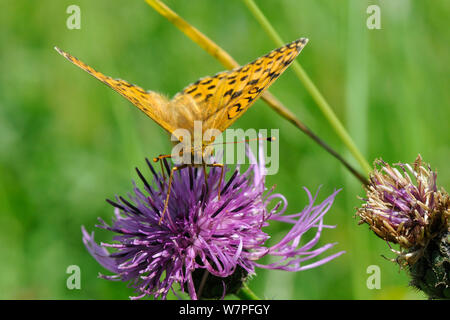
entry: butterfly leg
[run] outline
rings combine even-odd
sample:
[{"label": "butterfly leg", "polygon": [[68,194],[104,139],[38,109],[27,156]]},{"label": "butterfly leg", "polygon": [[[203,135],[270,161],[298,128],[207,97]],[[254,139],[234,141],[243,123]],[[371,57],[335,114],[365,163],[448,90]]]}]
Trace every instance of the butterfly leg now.
[{"label": "butterfly leg", "polygon": [[204,173],[204,177],[205,181],[206,192],[208,192],[209,189],[208,184],[208,176],[206,168],[206,164],[204,162],[202,165]]},{"label": "butterfly leg", "polygon": [[166,178],[164,169],[163,164],[163,159],[167,158],[171,158],[171,155],[160,155],[152,160],[155,162],[157,162],[159,161],[161,165],[161,170],[163,177],[164,183],[166,182]]},{"label": "butterfly leg", "polygon": [[160,225],[162,221],[166,211],[167,211],[169,198],[170,197],[171,187],[173,179],[174,172],[178,170],[180,170],[187,167],[188,165],[184,164],[186,165],[176,166],[172,167],[170,175],[169,180],[168,190],[165,202],[164,203],[164,207],[163,212],[161,216],[158,224]]},{"label": "butterfly leg", "polygon": [[214,167],[212,168],[219,167],[221,169],[220,180],[219,179],[218,190],[218,200],[220,200],[221,185],[222,183],[224,171],[224,165],[219,163],[215,163],[213,164],[208,164],[208,167]]}]

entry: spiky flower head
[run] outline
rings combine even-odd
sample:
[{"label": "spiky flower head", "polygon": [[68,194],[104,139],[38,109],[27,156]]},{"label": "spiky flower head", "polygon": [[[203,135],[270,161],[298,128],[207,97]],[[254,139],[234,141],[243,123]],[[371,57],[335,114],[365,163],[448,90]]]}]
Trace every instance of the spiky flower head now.
[{"label": "spiky flower head", "polygon": [[[203,298],[219,298],[239,290],[247,276],[255,274],[255,267],[296,271],[312,268],[324,264],[343,253],[343,251],[308,264],[304,264],[335,245],[330,243],[315,249],[323,229],[327,226],[323,222],[324,215],[330,208],[338,191],[332,194],[320,204],[314,205],[316,199],[306,189],[310,202],[300,214],[284,215],[287,203],[283,196],[265,188],[265,164],[261,159],[258,164],[251,165],[247,171],[241,173],[238,167],[222,187],[220,201],[217,193],[220,171],[212,168],[207,179],[209,188],[205,188],[204,170],[189,167],[178,172],[174,176],[168,209],[160,225],[159,223],[167,190],[167,182],[148,164],[153,177],[153,184],[149,183],[141,172],[137,172],[144,185],[144,192],[135,185],[133,195],[129,195],[129,200],[118,196],[116,201],[109,201],[115,208],[115,218],[110,226],[101,220],[99,227],[116,233],[115,243],[98,245],[94,240],[94,234],[88,234],[83,227],[83,240],[88,250],[99,263],[114,274],[102,278],[126,281],[137,290],[138,298],[148,295],[165,299],[170,290],[175,290],[174,285],[178,283],[181,291],[187,291],[192,299]],[[277,243],[272,246],[265,246],[265,242],[271,237],[261,229],[269,225],[269,221],[277,221],[291,225],[290,231]],[[300,245],[301,238],[309,229],[316,229],[315,237],[306,244]],[[263,264],[258,261],[266,255],[271,255],[279,260],[270,264]],[[253,155],[249,152],[250,163],[256,163]],[[166,169],[170,170],[170,166],[166,163]],[[115,252],[109,252],[108,248],[112,248]]]},{"label": "spiky flower head", "polygon": [[[396,164],[392,167],[381,159],[375,160],[374,169],[370,176],[370,182],[366,188],[366,197],[361,207],[357,210],[357,214],[361,219],[359,223],[367,223],[371,229],[382,239],[400,246],[400,251],[390,249],[398,255],[395,261],[403,266],[407,266],[413,275],[417,270],[421,270],[419,278],[424,278],[428,267],[433,268],[433,274],[438,275],[428,282],[427,286],[434,288],[439,285],[442,290],[449,290],[450,265],[449,256],[449,229],[450,203],[448,193],[442,188],[437,188],[437,173],[431,170],[430,166],[424,163],[419,155],[413,164],[401,163]],[[412,284],[422,289],[424,281],[413,278]],[[430,263],[430,255],[435,257],[437,253],[442,258]]]}]

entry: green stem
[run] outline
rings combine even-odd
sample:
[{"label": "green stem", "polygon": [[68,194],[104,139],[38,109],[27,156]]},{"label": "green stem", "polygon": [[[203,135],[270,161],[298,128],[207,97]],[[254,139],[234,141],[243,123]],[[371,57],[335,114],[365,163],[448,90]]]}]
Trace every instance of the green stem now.
[{"label": "green stem", "polygon": [[240,298],[242,300],[261,300],[257,295],[250,290],[246,284],[244,283],[242,288],[236,293],[236,296]]},{"label": "green stem", "polygon": [[[342,141],[353,156],[358,162],[362,168],[367,174],[372,171],[371,167],[363,156],[346,130],[326,100],[318,89],[308,75],[297,61],[294,61],[292,66],[296,75],[303,84],[314,100],[319,108],[338,136]],[[276,45],[281,46],[285,43],[256,4],[253,0],[241,0],[246,4],[250,11]]]}]

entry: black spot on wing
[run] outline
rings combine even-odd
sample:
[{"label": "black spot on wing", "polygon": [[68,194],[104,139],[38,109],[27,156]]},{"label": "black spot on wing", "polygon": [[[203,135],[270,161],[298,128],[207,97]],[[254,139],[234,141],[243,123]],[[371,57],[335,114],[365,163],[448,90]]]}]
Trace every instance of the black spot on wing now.
[{"label": "black spot on wing", "polygon": [[208,84],[212,82],[212,79],[209,79],[205,81],[200,84],[206,85],[207,84]]},{"label": "black spot on wing", "polygon": [[278,77],[279,75],[280,77],[280,73],[274,72],[270,72],[272,73],[269,73],[267,77],[271,77],[269,78],[274,79]]},{"label": "black spot on wing", "polygon": [[187,91],[185,92],[188,94],[192,93],[197,90],[198,87],[194,86],[194,87]]},{"label": "black spot on wing", "polygon": [[260,88],[256,86],[255,87],[250,90],[249,89],[249,94],[255,94],[260,93],[263,89],[264,88]]},{"label": "black spot on wing", "polygon": [[207,94],[205,98],[205,102],[206,102],[214,95],[212,94]]},{"label": "black spot on wing", "polygon": [[283,66],[285,67],[291,64],[293,60],[294,59],[288,59],[290,60],[285,60],[287,61],[283,62]]},{"label": "black spot on wing", "polygon": [[242,94],[242,90],[238,91],[232,94],[231,99],[234,99],[238,97]]}]

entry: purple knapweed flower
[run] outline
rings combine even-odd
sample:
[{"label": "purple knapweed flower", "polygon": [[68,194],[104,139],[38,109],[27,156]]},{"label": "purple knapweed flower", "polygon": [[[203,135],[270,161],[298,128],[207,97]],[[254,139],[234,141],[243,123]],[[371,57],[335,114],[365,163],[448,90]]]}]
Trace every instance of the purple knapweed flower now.
[{"label": "purple knapweed flower", "polygon": [[428,165],[422,162],[420,154],[412,165],[403,162],[392,166],[380,159],[375,161],[375,168],[370,177],[370,182],[366,188],[366,198],[356,214],[361,218],[360,223],[367,223],[378,236],[386,241],[400,246],[400,250],[390,249],[397,255],[396,259],[390,259],[407,269],[412,280],[410,284],[426,293],[431,298],[450,299],[450,199],[448,194],[444,189],[437,186],[437,173]]},{"label": "purple knapweed flower", "polygon": [[358,209],[357,214],[361,219],[360,223],[367,223],[378,236],[390,242],[399,244],[403,248],[408,249],[414,247],[425,247],[430,239],[447,229],[447,223],[449,215],[449,198],[447,193],[442,187],[439,191],[436,183],[437,175],[428,165],[422,163],[422,159],[419,154],[413,166],[402,163],[396,164],[397,168],[392,167],[381,159],[375,161],[375,168],[370,177],[370,183],[366,188],[367,197],[362,206]]},{"label": "purple knapweed flower", "polygon": [[[249,151],[248,156],[251,164],[245,172],[241,173],[238,167],[227,181],[223,183],[219,201],[217,191],[220,175],[220,169],[213,168],[208,175],[208,191],[205,185],[203,170],[191,167],[181,170],[174,175],[168,208],[160,225],[159,223],[167,190],[167,183],[147,161],[153,176],[153,184],[149,184],[143,174],[136,168],[138,174],[144,185],[144,192],[134,184],[134,194],[129,196],[129,200],[119,196],[115,202],[107,200],[115,207],[115,218],[110,226],[101,220],[98,227],[118,233],[114,238],[117,243],[97,245],[93,233],[89,235],[83,227],[83,240],[88,250],[101,265],[115,274],[110,276],[100,275],[105,279],[127,281],[139,294],[134,299],[148,295],[165,299],[171,288],[175,294],[174,284],[179,284],[182,292],[187,291],[192,299],[220,297],[239,289],[246,277],[255,273],[255,267],[293,271],[299,271],[320,266],[345,252],[340,252],[309,264],[304,264],[330,248],[335,244],[327,244],[318,248],[314,248],[318,242],[323,228],[332,226],[324,225],[323,219],[339,190],[334,192],[320,204],[314,205],[315,199],[305,187],[310,202],[300,213],[284,215],[287,203],[283,196],[265,188],[265,165],[262,159],[259,164]],[[263,246],[270,237],[262,230],[272,220],[290,224],[292,229],[274,246]],[[312,228],[317,228],[314,237],[304,245],[299,245],[303,235]],[[268,255],[276,256],[279,261],[263,265],[257,261]],[[112,248],[115,252],[110,252],[105,248]],[[168,172],[171,167],[165,162]],[[260,150],[260,160],[264,156]],[[275,202],[273,209],[268,207]]]}]

